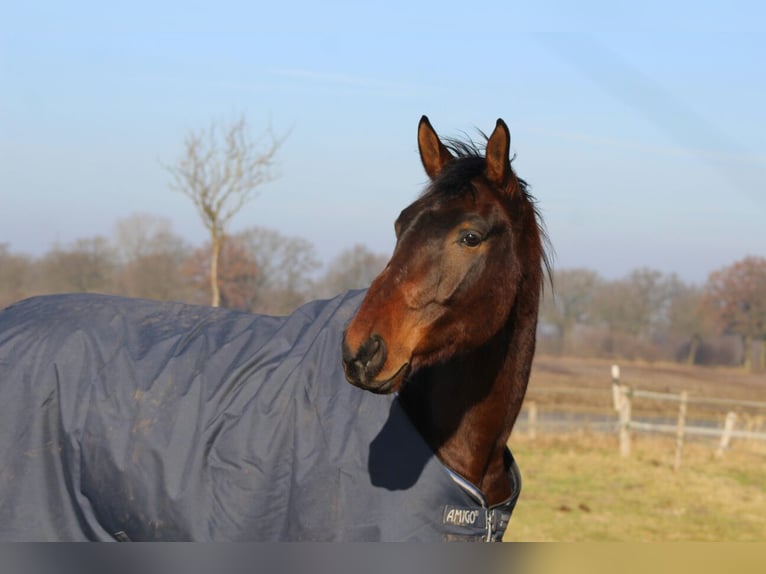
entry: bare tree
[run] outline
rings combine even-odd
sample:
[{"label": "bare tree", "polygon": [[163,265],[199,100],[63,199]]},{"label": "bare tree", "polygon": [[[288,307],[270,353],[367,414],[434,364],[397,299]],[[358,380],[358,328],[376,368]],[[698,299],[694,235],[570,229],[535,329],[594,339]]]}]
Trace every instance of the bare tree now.
[{"label": "bare tree", "polygon": [[[220,306],[250,311],[258,289],[258,267],[238,234],[228,236],[220,254],[219,276]],[[206,244],[193,252],[183,265],[183,273],[192,291],[192,301],[201,303],[205,299],[206,287],[208,283],[210,259],[207,255],[210,251],[210,245]]]},{"label": "bare tree", "polygon": [[[313,245],[305,239],[287,236],[269,228],[253,227],[228,236],[221,253],[219,271],[221,306],[272,314],[284,314],[292,311],[310,298],[313,285],[311,274],[319,265]],[[183,267],[183,272],[194,292],[192,296],[195,303],[204,300],[209,270],[209,244],[195,250]]]},{"label": "bare tree", "polygon": [[33,290],[32,282],[34,267],[34,263],[32,259],[24,255],[11,252],[8,244],[0,243],[0,308],[3,308],[9,304],[28,296],[32,294]]},{"label": "bare tree", "polygon": [[76,239],[71,245],[64,247],[56,245],[40,260],[42,279],[44,283],[44,290],[52,292],[113,292],[115,269],[115,250],[106,237],[99,236]]},{"label": "bare tree", "polygon": [[710,314],[705,312],[702,303],[703,292],[701,288],[693,285],[688,285],[673,275],[668,281],[669,295],[666,332],[668,337],[680,343],[679,349],[684,349],[683,356],[679,355],[687,364],[694,364],[706,338],[710,337],[714,332]]},{"label": "bare tree", "polygon": [[165,166],[172,177],[171,188],[181,192],[192,201],[209,233],[211,250],[210,257],[210,274],[211,302],[212,306],[219,306],[221,299],[218,272],[220,256],[230,219],[248,202],[254,199],[261,186],[275,178],[273,171],[276,154],[287,136],[276,137],[270,126],[257,139],[251,139],[245,116],[230,125],[222,128],[213,123],[207,131],[189,132],[184,143],[184,153],[175,166]]},{"label": "bare tree", "polygon": [[316,289],[318,295],[322,297],[328,297],[349,289],[367,288],[379,273],[383,270],[388,261],[389,256],[372,252],[365,245],[357,244],[340,253],[329,265],[327,270],[319,282]]},{"label": "bare tree", "polygon": [[553,296],[545,297],[541,310],[544,321],[554,326],[557,332],[559,343],[559,351],[563,354],[571,353],[571,336],[576,326],[586,323],[592,314],[593,300],[596,290],[602,281],[596,272],[588,269],[567,269],[555,272]]},{"label": "bare tree", "polygon": [[610,356],[639,356],[652,360],[663,350],[655,344],[668,325],[668,312],[674,278],[668,278],[658,271],[647,268],[633,270],[626,278],[602,283],[598,288],[593,300],[593,317],[606,328],[608,333],[604,348]]},{"label": "bare tree", "polygon": [[276,230],[259,227],[254,227],[237,234],[237,239],[241,241],[256,263],[258,268],[257,289],[251,308],[255,312],[281,314],[290,312],[310,298],[313,285],[311,274],[320,266],[313,243],[299,237],[286,236]]},{"label": "bare tree", "polygon": [[174,233],[169,219],[146,213],[136,213],[119,220],[115,225],[116,248],[119,255],[120,269],[116,277],[118,292],[131,296],[162,300],[186,300],[192,295],[187,279],[182,271],[182,266],[189,256],[191,249],[182,238]]},{"label": "bare tree", "polygon": [[740,336],[742,341],[742,364],[747,370],[752,370],[751,351],[752,342],[758,340],[762,343],[759,358],[760,368],[766,368],[766,258],[750,256],[711,273],[705,286],[705,304],[714,314],[722,332]]},{"label": "bare tree", "polygon": [[165,250],[168,244],[174,244],[184,241],[173,232],[172,220],[146,212],[135,212],[125,217],[118,219],[114,227],[114,236],[119,257],[122,263],[137,259],[143,256]]}]

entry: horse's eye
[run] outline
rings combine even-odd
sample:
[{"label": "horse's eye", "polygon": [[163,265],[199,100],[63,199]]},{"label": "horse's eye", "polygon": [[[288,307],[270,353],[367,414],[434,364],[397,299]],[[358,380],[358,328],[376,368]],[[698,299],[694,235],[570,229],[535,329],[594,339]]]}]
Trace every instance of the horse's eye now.
[{"label": "horse's eye", "polygon": [[468,247],[475,247],[479,245],[482,241],[482,236],[477,233],[472,231],[468,231],[463,234],[459,242]]}]

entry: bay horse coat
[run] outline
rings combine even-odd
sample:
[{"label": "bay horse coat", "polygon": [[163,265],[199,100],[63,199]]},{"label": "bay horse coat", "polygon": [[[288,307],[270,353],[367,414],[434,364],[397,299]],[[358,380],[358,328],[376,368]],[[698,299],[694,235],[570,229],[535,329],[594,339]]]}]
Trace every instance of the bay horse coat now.
[{"label": "bay horse coat", "polygon": [[305,305],[288,317],[272,317],[189,305],[89,294],[43,296],[20,302],[0,312],[0,541],[156,540],[235,541],[319,540],[324,541],[501,540],[519,493],[521,479],[509,451],[505,458],[512,497],[489,509],[480,491],[441,464],[402,410],[395,395],[376,395],[347,384],[340,361],[342,332],[361,304],[364,290]]}]

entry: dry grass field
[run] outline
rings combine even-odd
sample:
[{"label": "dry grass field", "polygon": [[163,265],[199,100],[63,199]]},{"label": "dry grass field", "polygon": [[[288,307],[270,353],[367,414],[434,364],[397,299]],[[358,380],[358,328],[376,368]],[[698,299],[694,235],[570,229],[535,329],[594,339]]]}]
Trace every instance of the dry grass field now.
[{"label": "dry grass field", "polygon": [[[534,439],[522,431],[515,431],[509,442],[523,474],[523,490],[505,537],[510,541],[614,541],[639,542],[692,541],[766,541],[766,441],[735,439],[722,458],[715,458],[716,438],[693,439],[685,442],[681,469],[674,471],[675,436],[634,433],[631,457],[619,457],[617,435],[580,430],[554,434],[540,431]],[[612,413],[608,361],[540,357],[535,365],[528,398],[538,403],[540,410]],[[641,389],[676,393],[686,389],[693,396],[766,401],[766,374],[745,374],[733,369],[703,369],[672,365],[630,364],[621,365],[623,381]],[[659,406],[672,414],[678,407],[673,403],[648,403],[640,408],[648,413]],[[697,417],[721,418],[720,409],[696,412]],[[740,413],[742,419],[759,416],[754,410],[751,414]],[[570,388],[587,390],[569,393]]]}]

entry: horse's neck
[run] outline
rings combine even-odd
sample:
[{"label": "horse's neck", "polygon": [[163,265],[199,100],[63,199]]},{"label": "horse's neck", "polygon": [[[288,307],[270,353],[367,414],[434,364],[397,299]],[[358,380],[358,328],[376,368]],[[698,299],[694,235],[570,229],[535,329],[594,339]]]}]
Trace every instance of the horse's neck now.
[{"label": "horse's neck", "polygon": [[452,359],[444,364],[425,369],[403,389],[401,396],[404,407],[423,436],[444,464],[470,481],[483,491],[490,504],[501,502],[511,494],[503,453],[524,396],[529,374],[529,366],[534,348],[534,336],[519,348],[519,332],[509,325],[485,346],[463,356]]}]

